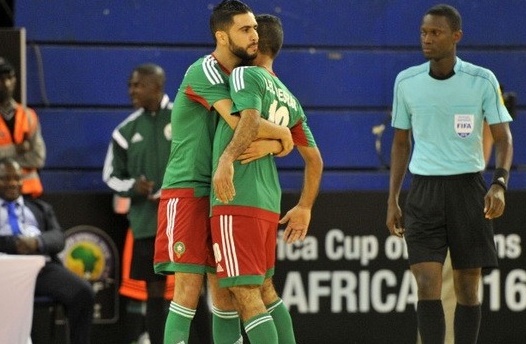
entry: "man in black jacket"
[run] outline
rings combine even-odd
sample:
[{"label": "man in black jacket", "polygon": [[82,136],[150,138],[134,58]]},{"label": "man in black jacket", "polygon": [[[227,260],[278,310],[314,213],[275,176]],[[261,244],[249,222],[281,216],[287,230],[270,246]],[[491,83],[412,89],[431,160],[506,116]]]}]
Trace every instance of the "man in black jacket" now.
[{"label": "man in black jacket", "polygon": [[[65,268],[57,256],[59,252],[63,250],[65,243],[65,238],[51,205],[39,199],[24,198],[21,194],[22,176],[21,167],[13,158],[0,159],[0,252],[11,254],[36,254],[46,256],[46,263],[37,276],[35,290],[35,296],[48,296],[64,305],[70,328],[70,344],[89,344],[94,304],[94,292],[90,284]],[[32,341],[36,343],[37,337]]]}]

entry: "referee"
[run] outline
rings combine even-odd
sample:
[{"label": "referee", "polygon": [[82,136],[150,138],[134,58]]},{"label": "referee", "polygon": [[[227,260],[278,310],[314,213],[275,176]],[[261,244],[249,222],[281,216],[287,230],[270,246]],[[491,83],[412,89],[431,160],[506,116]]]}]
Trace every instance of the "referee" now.
[{"label": "referee", "polygon": [[[455,343],[476,343],[481,319],[481,309],[478,291],[482,268],[497,267],[497,257],[493,239],[492,219],[502,215],[505,207],[505,193],[513,154],[512,139],[508,124],[512,119],[504,104],[497,79],[490,70],[465,62],[456,56],[456,46],[462,37],[461,16],[456,9],[448,5],[437,5],[428,10],[423,17],[420,31],[421,47],[427,62],[400,72],[395,80],[392,125],[395,129],[391,155],[390,183],[386,224],[391,234],[406,238],[410,268],[416,279],[418,290],[417,318],[419,330],[423,343],[444,343],[445,323],[441,300],[442,268],[448,249],[451,255],[457,304],[455,309],[454,330]],[[482,143],[484,120],[490,125],[496,153],[494,177],[488,189],[481,174],[485,167]],[[413,177],[403,214],[399,204],[400,189],[408,167]]]}]

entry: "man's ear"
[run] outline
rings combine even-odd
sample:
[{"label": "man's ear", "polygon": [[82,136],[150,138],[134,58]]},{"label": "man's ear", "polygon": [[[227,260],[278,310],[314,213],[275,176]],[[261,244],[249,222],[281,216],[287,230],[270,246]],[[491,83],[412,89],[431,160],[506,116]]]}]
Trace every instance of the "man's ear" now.
[{"label": "man's ear", "polygon": [[457,43],[461,40],[463,36],[463,31],[461,30],[459,30],[454,33],[455,43]]},{"label": "man's ear", "polygon": [[215,37],[217,42],[222,45],[226,45],[228,42],[228,36],[226,33],[226,32],[218,30],[218,31],[215,32]]}]

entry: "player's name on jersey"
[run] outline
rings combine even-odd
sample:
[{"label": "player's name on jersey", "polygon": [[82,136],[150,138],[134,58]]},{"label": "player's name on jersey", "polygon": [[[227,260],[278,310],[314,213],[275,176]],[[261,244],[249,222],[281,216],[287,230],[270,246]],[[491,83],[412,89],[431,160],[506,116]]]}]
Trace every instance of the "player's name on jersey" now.
[{"label": "player's name on jersey", "polygon": [[279,101],[287,104],[287,105],[295,110],[297,110],[297,103],[295,98],[286,90],[277,87],[271,80],[265,79],[266,87],[267,91],[272,93],[276,95]]}]

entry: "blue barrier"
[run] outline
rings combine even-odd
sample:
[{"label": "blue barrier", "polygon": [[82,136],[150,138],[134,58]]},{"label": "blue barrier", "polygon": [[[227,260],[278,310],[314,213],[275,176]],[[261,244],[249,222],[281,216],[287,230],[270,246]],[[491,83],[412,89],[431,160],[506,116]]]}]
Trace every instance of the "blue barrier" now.
[{"label": "blue barrier", "polygon": [[[393,130],[390,126],[388,114],[380,112],[336,111],[307,111],[309,125],[314,133],[318,146],[323,155],[325,167],[330,170],[339,169],[343,170],[362,169],[373,170],[382,169],[389,161],[391,143]],[[113,130],[131,111],[123,109],[114,110],[104,109],[53,109],[37,108],[41,123],[43,135],[48,149],[46,169],[86,169],[102,167],[108,144]],[[511,125],[515,147],[514,166],[521,168],[526,168],[526,136],[521,134],[526,132],[526,113],[520,113]],[[277,161],[278,167],[284,169],[297,169],[303,165],[300,155],[294,152],[290,155]],[[385,128],[381,136],[373,134],[373,126],[378,130],[383,124]],[[376,151],[378,143],[381,151]]]},{"label": "blue barrier", "polygon": [[[29,48],[28,57],[28,103],[33,104],[48,104],[54,106],[128,106],[127,83],[131,70],[140,63],[153,62],[163,66],[167,74],[167,91],[172,98],[188,66],[200,56],[210,53],[211,49],[199,49],[148,47],[135,48],[121,47],[97,47],[46,45],[38,48],[42,58],[43,80],[37,66],[36,55],[34,49]],[[288,50],[284,49],[276,61],[275,68],[276,72],[298,98],[304,107],[390,107],[394,81],[398,72],[412,65],[425,62],[419,51],[361,51],[313,49]],[[460,57],[466,56],[465,60],[476,62],[493,70],[508,91],[522,91],[524,82],[522,76],[526,74],[526,50],[510,52],[487,51],[475,52],[460,52]],[[519,104],[526,105],[526,97],[518,97]],[[42,97],[42,86],[46,88],[47,100]]]},{"label": "blue barrier", "polygon": [[[143,0],[106,2],[98,1],[65,0],[47,1],[17,0],[15,25],[26,27],[29,41],[88,42],[150,44],[210,44],[212,39],[208,29],[208,19],[213,5],[220,2],[204,0],[180,1],[158,0],[154,2]],[[247,1],[256,13],[272,13],[281,17],[285,30],[287,44],[310,46],[418,46],[418,30],[423,13],[437,1],[431,0],[408,2],[404,0],[380,1],[346,0],[333,1],[311,0],[280,1],[275,0],[253,0]],[[526,28],[523,24],[524,2],[520,0],[512,0],[497,2],[490,0],[469,1],[451,0],[450,4],[457,7],[463,15],[463,27],[466,34],[464,41],[465,45],[503,46],[524,44]]]},{"label": "blue barrier", "polygon": [[[377,171],[325,171],[322,178],[321,189],[322,192],[354,191],[387,191],[389,187],[389,170],[379,170]],[[79,171],[65,170],[50,170],[44,169],[41,173],[41,177],[46,193],[69,192],[110,192],[109,188],[102,182],[102,170]],[[280,170],[279,173],[281,186],[284,192],[288,192],[299,193],[303,184],[303,174],[299,171],[294,171]],[[509,190],[526,190],[526,170],[512,171],[510,175]],[[403,188],[407,189],[411,179],[408,175],[404,182]],[[488,182],[491,178],[492,171],[489,171],[484,174],[485,178]]]},{"label": "blue barrier", "polygon": [[[167,92],[172,98],[188,65],[199,57],[212,51],[213,44],[208,28],[208,16],[215,2],[197,0],[189,2],[162,0],[153,3],[142,0],[130,2],[90,2],[75,0],[60,0],[49,2],[20,0],[16,2],[15,25],[26,28],[28,40],[27,64],[28,88],[28,105],[35,107],[41,118],[43,133],[48,149],[48,159],[42,174],[46,190],[107,190],[100,179],[100,173],[112,129],[130,112],[127,91],[127,81],[132,68],[141,63],[154,62],[164,67],[167,74]],[[337,1],[303,0],[283,2],[275,0],[248,1],[256,13],[274,13],[282,19],[285,31],[285,45],[275,65],[275,71],[297,96],[308,114],[310,124],[324,158],[326,171],[322,187],[330,190],[369,189],[386,189],[385,167],[388,163],[392,131],[389,127],[388,114],[391,106],[393,82],[397,73],[408,66],[423,62],[418,35],[420,20],[424,11],[436,2],[429,0],[409,4],[404,0],[382,1],[341,0]],[[490,0],[471,1],[451,0],[451,4],[457,7],[463,15],[464,36],[458,47],[461,58],[491,69],[507,91],[516,92],[519,114],[511,125],[515,146],[514,169],[524,179],[522,172],[526,167],[526,139],[522,133],[526,132],[524,82],[526,71],[526,26],[522,25],[522,18],[526,5],[522,0],[510,0],[497,4]],[[301,158],[297,153],[278,161],[285,188],[297,189],[301,182]],[[381,125],[387,126],[381,137],[372,133],[372,129]],[[381,144],[382,151],[377,153],[376,144]],[[484,25],[480,25],[480,18],[484,18]]]},{"label": "blue barrier", "polygon": [[[40,117],[43,134],[48,151],[46,169],[86,169],[102,167],[113,128],[129,114],[131,110],[67,109],[69,110],[36,109]],[[387,119],[387,115],[382,113],[369,113],[329,112],[311,111],[308,115],[308,122],[316,138],[319,148],[322,152],[324,158],[325,166],[330,169],[339,169],[358,168],[377,169],[382,167],[381,161],[376,154],[375,145],[376,136],[372,134],[372,127],[384,123]],[[277,161],[280,168],[299,168],[302,164],[302,160],[298,153],[294,153]],[[384,138],[385,148],[389,149],[390,143]],[[337,132],[345,132],[345,135],[338,135]],[[388,150],[383,153],[388,154]]]}]

